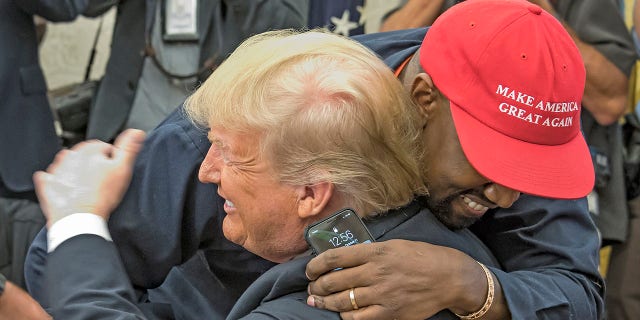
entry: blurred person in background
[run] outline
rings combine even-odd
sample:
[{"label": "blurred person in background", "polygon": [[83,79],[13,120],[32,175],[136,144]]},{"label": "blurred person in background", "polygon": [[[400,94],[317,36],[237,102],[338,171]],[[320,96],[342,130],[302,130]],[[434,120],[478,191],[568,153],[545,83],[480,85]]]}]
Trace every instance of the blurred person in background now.
[{"label": "blurred person in background", "polygon": [[258,1],[236,0],[178,0],[152,1],[106,0],[89,7],[90,15],[98,15],[117,5],[117,13],[111,46],[110,56],[90,113],[86,138],[112,141],[119,132],[127,128],[135,128],[148,131],[154,128],[174,110],[227,56],[241,41],[251,35],[273,29],[306,27],[309,0],[268,0]]},{"label": "blurred person in background", "polygon": [[0,54],[0,134],[0,213],[0,271],[17,286],[25,287],[23,268],[26,252],[32,240],[45,223],[35,195],[32,176],[35,171],[45,169],[61,146],[54,127],[54,120],[47,97],[47,89],[45,79],[39,62],[38,49],[38,37],[34,20],[35,14],[49,21],[72,21],[82,12],[89,1],[85,0],[57,1],[53,0],[1,0],[0,38],[3,44]]},{"label": "blurred person in background", "polygon": [[[606,272],[607,291],[606,296],[607,319],[636,319],[640,314],[640,277],[638,265],[640,265],[640,147],[640,122],[638,118],[640,111],[638,107],[640,97],[639,66],[640,62],[636,62],[630,80],[629,107],[625,116],[623,125],[624,169],[626,185],[627,202],[629,213],[629,220],[627,236],[623,242],[612,244]],[[622,2],[622,11],[628,19],[627,22],[638,54],[640,54],[640,37],[638,26],[640,26],[640,5],[634,0],[627,0]]]}]

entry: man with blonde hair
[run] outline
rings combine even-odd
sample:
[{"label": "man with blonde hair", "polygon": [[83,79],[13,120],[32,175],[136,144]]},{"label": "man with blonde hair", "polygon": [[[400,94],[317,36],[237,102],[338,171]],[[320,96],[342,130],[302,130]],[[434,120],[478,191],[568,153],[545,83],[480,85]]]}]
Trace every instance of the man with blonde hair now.
[{"label": "man with blonde hair", "polygon": [[[282,264],[262,276],[243,296],[228,318],[234,319],[250,315],[280,317],[282,313],[301,318],[339,318],[337,313],[308,306],[302,297],[306,296],[304,268],[311,257],[302,233],[306,227],[349,206],[360,216],[366,217],[373,237],[378,240],[397,238],[431,242],[457,248],[484,264],[498,266],[490,252],[467,230],[451,231],[413,199],[427,192],[422,182],[420,134],[422,128],[417,110],[389,69],[373,53],[349,39],[321,32],[274,31],[252,37],[241,45],[185,103],[187,115],[197,124],[209,129],[208,137],[212,144],[200,168],[199,179],[206,183],[215,183],[226,214],[222,226],[225,238],[264,258]],[[142,133],[128,130],[112,145],[95,142],[84,143],[58,156],[47,172],[39,172],[35,179],[48,221],[50,252],[45,269],[46,289],[54,318],[75,319],[106,317],[155,317],[159,306],[135,304],[133,291],[106,226],[106,221],[127,187],[134,159],[141,146]],[[453,318],[451,313],[443,312],[442,317]],[[83,264],[69,263],[80,259]]]},{"label": "man with blonde hair", "polygon": [[256,36],[243,43],[186,102],[185,107],[188,116],[199,126],[212,129],[208,136],[214,147],[222,143],[214,133],[219,129],[252,136],[248,140],[258,141],[259,156],[272,163],[279,181],[287,184],[318,186],[327,181],[334,184],[343,204],[348,203],[363,215],[375,214],[405,205],[413,192],[424,190],[417,165],[421,148],[418,143],[418,116],[397,80],[389,75],[389,69],[368,50],[356,42],[339,38],[317,31],[299,34],[294,31],[273,31]]}]

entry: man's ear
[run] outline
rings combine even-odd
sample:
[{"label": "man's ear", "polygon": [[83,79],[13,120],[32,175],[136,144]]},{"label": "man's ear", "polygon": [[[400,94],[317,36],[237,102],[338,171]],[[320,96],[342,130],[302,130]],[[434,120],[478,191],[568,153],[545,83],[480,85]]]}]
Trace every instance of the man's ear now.
[{"label": "man's ear", "polygon": [[334,194],[335,188],[335,184],[328,182],[322,182],[314,185],[304,186],[300,186],[297,191],[298,195],[298,214],[300,218],[308,218],[322,213],[328,206],[330,201]]},{"label": "man's ear", "polygon": [[426,73],[422,72],[417,74],[414,79],[412,84],[410,93],[413,101],[417,107],[420,114],[425,122],[431,117],[437,106],[438,99],[440,96],[438,89],[434,85],[431,77]]}]

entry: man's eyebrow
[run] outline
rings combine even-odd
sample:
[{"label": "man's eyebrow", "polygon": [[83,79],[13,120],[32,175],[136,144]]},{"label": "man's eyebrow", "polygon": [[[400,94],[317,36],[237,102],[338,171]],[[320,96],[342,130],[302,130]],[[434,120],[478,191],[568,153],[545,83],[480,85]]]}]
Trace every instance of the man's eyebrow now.
[{"label": "man's eyebrow", "polygon": [[224,151],[229,148],[228,147],[219,137],[214,134],[210,132],[207,135],[208,138],[211,144],[221,151]]},{"label": "man's eyebrow", "polygon": [[222,146],[223,144],[221,140],[211,131],[210,130],[207,134],[207,136],[208,140],[212,143],[214,143],[219,146]]}]

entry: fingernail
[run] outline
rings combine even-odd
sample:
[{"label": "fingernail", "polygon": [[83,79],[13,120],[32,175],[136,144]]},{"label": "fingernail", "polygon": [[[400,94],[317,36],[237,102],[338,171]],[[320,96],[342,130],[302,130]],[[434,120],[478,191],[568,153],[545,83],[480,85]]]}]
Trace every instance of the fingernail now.
[{"label": "fingernail", "polygon": [[315,307],[315,300],[313,296],[309,296],[307,299],[307,305],[314,307]]}]

